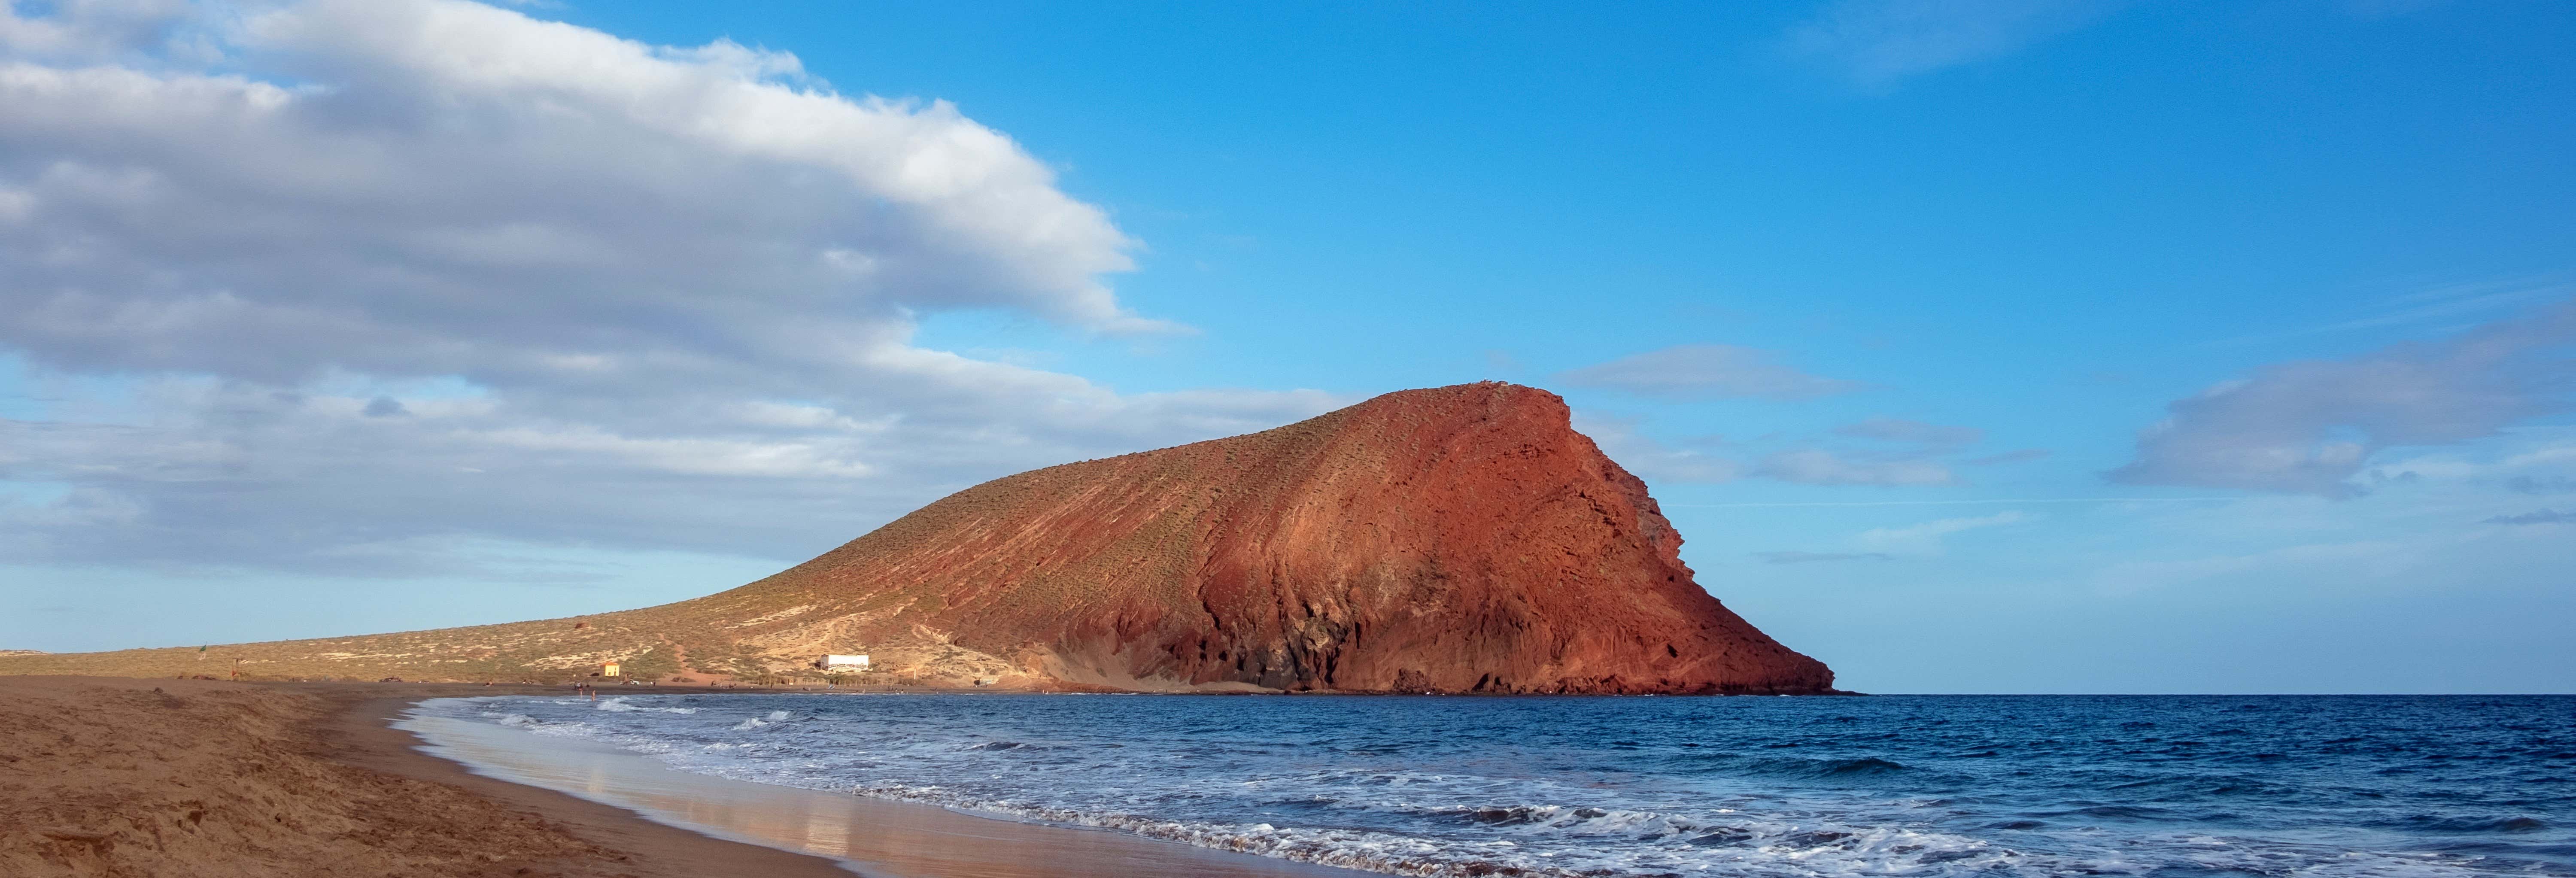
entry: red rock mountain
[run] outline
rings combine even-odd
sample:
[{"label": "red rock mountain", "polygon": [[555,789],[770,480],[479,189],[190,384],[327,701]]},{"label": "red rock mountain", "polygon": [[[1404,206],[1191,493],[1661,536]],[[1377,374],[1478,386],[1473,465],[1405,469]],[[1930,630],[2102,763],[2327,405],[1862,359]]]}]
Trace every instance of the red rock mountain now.
[{"label": "red rock mountain", "polygon": [[1414,691],[1510,693],[1815,693],[1831,691],[1832,672],[1753,628],[1701,588],[1677,555],[1681,540],[1641,483],[1571,428],[1564,401],[1540,389],[1491,382],[1394,393],[1271,431],[1020,473],[958,492],[799,566],[739,588],[679,604],[567,620],[264,646],[363,658],[419,674],[578,667],[612,657],[647,675],[785,672],[828,652],[869,652],[893,675],[1031,686],[1159,690]]},{"label": "red rock mountain", "polygon": [[1023,473],[965,490],[779,575],[704,601],[759,607],[811,603],[802,616],[918,624],[1040,677],[1125,688],[1235,684],[1282,690],[1505,692],[1815,692],[1831,688],[1830,670],[1768,638],[1699,587],[1677,553],[1681,541],[1640,482],[1571,428],[1563,400],[1533,387],[1487,383],[1394,393],[1277,430]]}]

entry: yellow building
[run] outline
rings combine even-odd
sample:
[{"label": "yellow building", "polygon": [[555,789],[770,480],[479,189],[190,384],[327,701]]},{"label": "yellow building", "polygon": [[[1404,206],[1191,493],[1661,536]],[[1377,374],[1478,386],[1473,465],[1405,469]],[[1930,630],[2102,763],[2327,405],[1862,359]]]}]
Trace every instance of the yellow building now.
[{"label": "yellow building", "polygon": [[620,664],[616,662],[608,662],[603,665],[601,676],[606,677],[616,677],[620,676]]}]

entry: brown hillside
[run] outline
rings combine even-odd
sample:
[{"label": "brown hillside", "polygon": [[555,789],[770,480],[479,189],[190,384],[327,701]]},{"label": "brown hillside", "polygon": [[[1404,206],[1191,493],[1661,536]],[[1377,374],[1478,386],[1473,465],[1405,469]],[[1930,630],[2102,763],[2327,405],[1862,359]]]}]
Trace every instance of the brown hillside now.
[{"label": "brown hillside", "polygon": [[614,658],[641,675],[794,673],[823,653],[871,653],[883,679],[1156,690],[1757,693],[1830,691],[1831,671],[1754,629],[1701,589],[1676,554],[1681,541],[1640,482],[1571,428],[1563,400],[1534,388],[1492,382],[1395,393],[1272,431],[1020,473],[959,492],[788,571],[704,599],[580,619],[216,648],[202,661],[194,649],[0,658],[0,673],[224,673],[235,659],[252,675],[556,679]]}]

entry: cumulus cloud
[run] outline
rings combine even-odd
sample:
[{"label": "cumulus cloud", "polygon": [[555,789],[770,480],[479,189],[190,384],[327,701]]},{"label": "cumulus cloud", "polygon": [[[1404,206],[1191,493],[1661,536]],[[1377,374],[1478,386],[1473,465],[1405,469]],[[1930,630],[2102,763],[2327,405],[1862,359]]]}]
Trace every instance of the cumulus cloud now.
[{"label": "cumulus cloud", "polygon": [[46,15],[24,14],[16,2],[0,3],[0,49],[13,55],[65,61],[85,61],[116,57],[169,43],[177,26],[187,18],[188,4],[183,0],[59,0]]},{"label": "cumulus cloud", "polygon": [[2122,0],[1986,0],[1977,3],[1952,0],[1837,0],[1791,30],[1786,41],[1791,52],[1832,66],[1859,84],[1876,86],[1919,74],[2003,56],[2023,47],[2085,27],[2128,4]]},{"label": "cumulus cloud", "polygon": [[462,0],[317,0],[239,7],[103,1],[8,7],[0,31],[0,313],[0,345],[44,381],[117,387],[0,424],[0,480],[73,486],[74,495],[11,513],[35,529],[11,551],[22,558],[304,566],[371,547],[480,536],[795,555],[959,486],[1016,469],[1273,426],[1341,403],[1323,393],[1222,390],[1125,396],[1077,377],[916,346],[918,320],[941,311],[999,310],[1049,321],[1076,335],[1186,331],[1128,311],[1108,284],[1136,246],[1101,209],[1064,194],[1044,161],[946,103],[845,96],[806,75],[794,55],[732,44],[662,47]]},{"label": "cumulus cloud", "polygon": [[749,383],[903,357],[901,317],[912,311],[1010,307],[1102,332],[1156,328],[1121,309],[1101,276],[1129,268],[1128,242],[1100,210],[1063,195],[1042,162],[949,106],[847,98],[781,81],[795,59],[726,44],[671,51],[468,2],[318,2],[252,13],[229,33],[242,64],[291,84],[197,71],[13,63],[0,68],[0,188],[12,203],[0,279],[16,314],[0,340],[69,367],[195,370],[270,382],[298,381],[333,366],[397,375],[459,375],[500,385],[729,367],[728,380]]},{"label": "cumulus cloud", "polygon": [[1804,399],[1859,390],[1864,386],[1858,382],[1818,377],[1775,362],[1771,352],[1731,345],[1696,344],[1675,346],[1560,373],[1557,380],[1569,386],[1601,388],[1675,400],[1702,400],[1730,398]]},{"label": "cumulus cloud", "polygon": [[2388,447],[2449,445],[2490,436],[2511,423],[2563,409],[2576,366],[2564,350],[2576,340],[2576,303],[2565,303],[2522,317],[2490,323],[2443,342],[2398,344],[2354,359],[2301,361],[2268,366],[2249,378],[2225,382],[2169,405],[2169,417],[2139,433],[2135,459],[2106,475],[2115,482],[2213,487],[2349,498],[2365,491],[2351,481],[2376,452]]}]

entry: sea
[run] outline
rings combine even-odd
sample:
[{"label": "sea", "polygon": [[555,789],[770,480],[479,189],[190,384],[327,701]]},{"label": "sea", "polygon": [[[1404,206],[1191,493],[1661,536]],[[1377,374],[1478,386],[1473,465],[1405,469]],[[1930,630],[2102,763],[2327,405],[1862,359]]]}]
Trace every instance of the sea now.
[{"label": "sea", "polygon": [[1064,824],[1362,870],[1417,876],[2369,876],[2576,875],[2576,696],[2145,696],[1455,697],[1033,695],[979,694],[640,695],[455,699],[427,703],[433,714],[618,747],[690,773],[932,805],[1002,819]]}]

